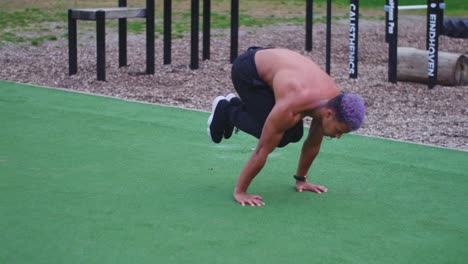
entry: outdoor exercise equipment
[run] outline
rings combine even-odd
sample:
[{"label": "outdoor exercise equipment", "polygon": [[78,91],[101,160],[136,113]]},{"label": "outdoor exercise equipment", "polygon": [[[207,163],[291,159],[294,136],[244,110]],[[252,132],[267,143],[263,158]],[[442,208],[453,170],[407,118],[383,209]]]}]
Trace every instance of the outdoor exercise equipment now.
[{"label": "outdoor exercise equipment", "polygon": [[119,0],[119,7],[115,8],[105,8],[85,9],[73,8],[68,10],[69,66],[69,75],[77,74],[77,20],[81,20],[96,21],[96,34],[97,56],[97,79],[101,81],[105,81],[105,66],[106,62],[105,55],[105,19],[119,19],[119,67],[127,66],[127,18],[144,18],[146,21],[146,74],[154,74],[154,41],[155,37],[154,28],[154,20],[155,0],[146,0],[146,7],[132,8],[127,6],[127,0]]},{"label": "outdoor exercise equipment", "polygon": [[389,44],[388,76],[389,82],[396,83],[397,81],[397,64],[398,42],[398,10],[410,10],[427,9],[427,28],[426,49],[428,50],[427,61],[427,66],[428,86],[431,90],[437,83],[438,59],[438,40],[441,29],[441,24],[443,13],[443,9],[446,7],[442,0],[428,0],[426,6],[419,5],[411,6],[398,6],[398,0],[387,0],[387,4],[385,5],[386,17],[386,39]]},{"label": "outdoor exercise equipment", "polygon": [[[358,38],[359,0],[350,0],[349,14],[350,20],[349,49],[349,58],[348,69],[350,78],[357,78],[358,74]],[[190,68],[196,70],[199,66],[199,58],[198,54],[199,48],[199,0],[191,0],[191,45]],[[239,39],[239,0],[231,0],[230,47],[230,63],[234,62],[238,55]],[[170,47],[171,37],[171,14],[171,0],[165,0],[164,3],[164,64],[170,64],[171,51]],[[203,60],[210,59],[210,24],[211,0],[203,0]],[[327,0],[326,15],[326,72],[330,75],[331,65],[331,30],[332,8],[332,0]],[[313,12],[313,0],[306,0],[305,33],[305,51],[312,51]]]}]

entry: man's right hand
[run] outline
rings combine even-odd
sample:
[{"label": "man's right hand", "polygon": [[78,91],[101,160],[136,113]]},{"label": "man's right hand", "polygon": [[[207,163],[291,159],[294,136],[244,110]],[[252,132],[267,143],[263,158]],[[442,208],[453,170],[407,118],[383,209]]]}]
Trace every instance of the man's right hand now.
[{"label": "man's right hand", "polygon": [[244,193],[234,193],[234,198],[237,202],[243,206],[244,206],[247,204],[249,204],[251,206],[264,206],[265,204],[263,201],[261,196],[257,195],[252,195]]}]

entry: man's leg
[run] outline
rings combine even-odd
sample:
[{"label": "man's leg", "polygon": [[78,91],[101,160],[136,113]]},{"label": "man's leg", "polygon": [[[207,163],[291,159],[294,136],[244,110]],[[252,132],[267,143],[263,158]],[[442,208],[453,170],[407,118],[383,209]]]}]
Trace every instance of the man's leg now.
[{"label": "man's leg", "polygon": [[[263,116],[257,115],[256,117],[250,113],[247,109],[246,105],[242,103],[241,105],[236,106],[230,105],[226,106],[227,118],[229,126],[236,127],[241,130],[256,137],[256,138],[260,138],[264,123],[265,123],[266,117],[263,120]],[[290,143],[298,142],[302,137],[304,132],[303,123],[301,119],[296,125],[289,129],[284,133],[283,137],[278,146],[279,147],[283,147]],[[268,116],[269,112],[265,115]],[[230,137],[225,137],[226,139]]]},{"label": "man's leg", "polygon": [[[232,99],[226,109],[228,124],[228,130],[232,131],[232,127],[234,126],[241,130],[258,138],[260,137],[265,121],[275,104],[274,92],[262,81],[258,75],[254,59],[255,49],[250,49],[238,57],[233,64],[232,71],[232,80],[235,88],[241,99],[235,101]],[[289,143],[299,141],[303,135],[303,126],[302,121],[286,131],[278,147],[283,147]]]},{"label": "man's leg", "polygon": [[241,99],[237,103],[231,102],[226,110],[227,117],[229,126],[234,126],[241,130],[258,138],[260,137],[262,129],[266,119],[274,106],[275,102],[273,91],[262,81],[258,75],[254,59],[255,53],[255,49],[248,49],[245,53],[241,54],[234,62],[232,68],[232,80],[234,87]]},{"label": "man's leg", "polygon": [[304,131],[303,125],[303,121],[301,119],[296,125],[289,129],[284,133],[283,137],[278,146],[279,147],[283,147],[290,143],[294,143],[300,141],[301,137],[302,138]]},{"label": "man's leg", "polygon": [[247,95],[241,92],[240,97],[242,102],[236,105],[231,103],[227,106],[226,111],[228,123],[229,126],[234,127],[247,133],[259,139],[265,122],[273,106],[268,104],[268,99],[267,99],[259,93],[253,93],[253,95]]},{"label": "man's leg", "polygon": [[[239,97],[235,96],[237,95],[233,93],[231,93],[226,96],[226,100],[231,104],[235,106],[242,104],[242,102]],[[229,124],[228,123],[224,131],[224,137],[225,139],[229,139],[232,135],[234,128],[234,126]]]}]

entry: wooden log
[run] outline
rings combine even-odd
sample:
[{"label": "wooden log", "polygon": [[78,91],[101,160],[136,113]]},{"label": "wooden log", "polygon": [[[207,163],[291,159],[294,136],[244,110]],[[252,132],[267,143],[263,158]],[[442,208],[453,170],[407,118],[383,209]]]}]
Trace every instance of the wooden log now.
[{"label": "wooden log", "polygon": [[[405,81],[423,83],[428,83],[428,72],[427,68],[428,62],[428,52],[425,50],[420,50],[415,48],[399,47],[397,52],[397,81]],[[438,51],[438,65],[437,84],[448,86],[468,85],[468,55]]]}]

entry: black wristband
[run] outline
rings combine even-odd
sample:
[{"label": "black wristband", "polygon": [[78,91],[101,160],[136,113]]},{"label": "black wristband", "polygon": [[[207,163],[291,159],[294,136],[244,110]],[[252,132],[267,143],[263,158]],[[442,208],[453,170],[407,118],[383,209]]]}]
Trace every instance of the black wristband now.
[{"label": "black wristband", "polygon": [[294,175],[293,177],[298,181],[305,182],[307,178],[307,176],[298,176]]}]

